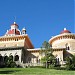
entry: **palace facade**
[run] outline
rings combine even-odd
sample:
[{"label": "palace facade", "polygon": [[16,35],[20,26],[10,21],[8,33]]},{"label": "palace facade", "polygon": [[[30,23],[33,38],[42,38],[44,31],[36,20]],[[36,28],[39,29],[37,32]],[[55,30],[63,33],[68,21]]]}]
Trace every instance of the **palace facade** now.
[{"label": "palace facade", "polygon": [[[15,21],[11,26],[12,27],[8,30],[7,31],[4,36],[1,36],[0,39],[0,64],[4,62],[7,57],[12,56],[13,60],[14,61],[18,64],[22,65],[23,66],[25,65],[23,64],[28,65],[28,63],[32,63],[30,64],[34,66],[37,64],[40,65],[40,61],[43,56],[44,56],[44,52],[43,51],[41,55],[40,52],[41,49],[39,48],[35,48],[34,50],[34,47],[29,37],[28,36],[27,32],[26,34],[26,30],[24,27],[20,32],[18,24],[17,25]],[[63,59],[71,54],[75,54],[75,34],[71,33],[70,31],[65,28],[64,29],[59,35],[53,36],[51,39],[50,37],[49,44],[52,45],[53,52],[53,56],[54,54],[58,60],[59,59],[60,64],[64,64],[65,59]]]}]

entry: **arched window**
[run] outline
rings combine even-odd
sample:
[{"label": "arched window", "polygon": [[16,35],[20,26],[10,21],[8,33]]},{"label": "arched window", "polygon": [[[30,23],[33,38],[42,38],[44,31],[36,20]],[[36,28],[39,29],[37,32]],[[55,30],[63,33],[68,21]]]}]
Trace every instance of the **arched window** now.
[{"label": "arched window", "polygon": [[31,62],[31,58],[29,56],[28,60],[29,64]]},{"label": "arched window", "polygon": [[36,63],[38,63],[38,57],[36,57]]},{"label": "arched window", "polygon": [[4,61],[3,60],[3,58],[1,54],[0,56],[0,62]]},{"label": "arched window", "polygon": [[19,56],[17,55],[15,55],[14,61],[19,61]]},{"label": "arched window", "polygon": [[70,49],[68,45],[67,50],[69,50]]},{"label": "arched window", "polygon": [[56,58],[56,63],[58,66],[59,62],[59,58]]},{"label": "arched window", "polygon": [[8,60],[8,56],[4,56],[4,62],[7,62]]},{"label": "arched window", "polygon": [[40,63],[40,59],[39,58],[38,63]]},{"label": "arched window", "polygon": [[65,44],[66,50],[70,50],[69,45],[68,47],[68,43]]}]

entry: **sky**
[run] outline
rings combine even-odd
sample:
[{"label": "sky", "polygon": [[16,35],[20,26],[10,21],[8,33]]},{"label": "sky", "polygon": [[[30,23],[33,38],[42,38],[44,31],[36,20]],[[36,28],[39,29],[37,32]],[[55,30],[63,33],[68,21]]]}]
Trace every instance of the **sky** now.
[{"label": "sky", "polygon": [[[75,16],[74,13],[74,8],[75,10],[74,6],[75,0],[0,0],[0,36],[3,36],[6,32],[6,31],[10,29],[11,23],[12,25],[15,20],[16,22],[19,26],[19,28],[21,31],[23,27],[25,27],[27,31],[27,33],[31,41],[35,48],[39,48],[41,47],[43,42],[45,41],[49,41],[49,39],[53,36],[60,34],[61,31],[65,28],[66,28],[72,32],[73,33],[75,33],[75,29],[73,28],[75,28],[74,21],[75,23],[74,16]],[[15,18],[16,16],[16,20]]]}]

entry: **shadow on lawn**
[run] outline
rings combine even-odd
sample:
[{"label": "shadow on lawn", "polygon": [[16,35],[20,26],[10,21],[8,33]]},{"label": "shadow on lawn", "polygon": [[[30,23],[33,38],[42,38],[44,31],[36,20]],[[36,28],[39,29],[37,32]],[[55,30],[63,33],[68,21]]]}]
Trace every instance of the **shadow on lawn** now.
[{"label": "shadow on lawn", "polygon": [[4,71],[0,71],[0,74],[11,74],[15,72],[19,71],[21,70],[2,70]]}]

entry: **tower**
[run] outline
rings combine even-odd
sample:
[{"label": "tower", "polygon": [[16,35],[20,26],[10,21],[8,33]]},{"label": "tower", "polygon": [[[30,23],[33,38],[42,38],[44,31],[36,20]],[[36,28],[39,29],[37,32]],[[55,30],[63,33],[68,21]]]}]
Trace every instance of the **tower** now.
[{"label": "tower", "polygon": [[6,34],[4,35],[7,36],[11,36],[16,35],[20,35],[20,30],[18,29],[19,27],[16,23],[15,21],[11,26],[11,29],[7,30]]},{"label": "tower", "polygon": [[11,30],[14,29],[18,29],[18,26],[15,21],[14,24],[11,25]]},{"label": "tower", "polygon": [[24,27],[22,30],[22,35],[25,35],[26,33],[26,29]]}]

